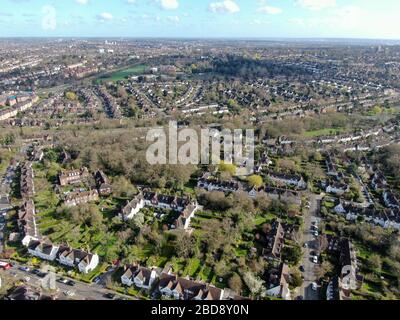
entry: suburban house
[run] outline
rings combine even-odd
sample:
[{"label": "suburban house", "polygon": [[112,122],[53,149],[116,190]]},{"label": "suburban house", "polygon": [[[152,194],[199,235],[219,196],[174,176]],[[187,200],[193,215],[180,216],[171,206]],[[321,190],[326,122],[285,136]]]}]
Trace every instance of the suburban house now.
[{"label": "suburban house", "polygon": [[199,207],[197,201],[191,201],[189,197],[179,197],[175,196],[158,194],[154,192],[146,190],[144,192],[139,194],[131,201],[124,206],[119,214],[119,217],[124,220],[132,219],[142,208],[147,207],[166,210],[171,210],[179,213],[174,222],[172,228],[188,229],[191,221]]},{"label": "suburban house", "polygon": [[146,207],[147,206],[161,209],[179,211],[183,211],[190,203],[190,197],[179,197],[171,195],[165,195],[150,191],[143,191],[143,195]]},{"label": "suburban house", "polygon": [[34,184],[33,178],[34,180],[34,175],[31,162],[25,162],[21,167],[20,187],[21,195],[24,199],[28,199],[33,196],[34,196],[35,193]]},{"label": "suburban house", "polygon": [[232,192],[236,192],[240,190],[242,188],[239,182],[233,181],[221,181],[217,179],[199,179],[197,185],[198,188],[202,188],[207,190],[208,191],[213,191]]},{"label": "suburban house", "polygon": [[325,161],[327,169],[327,175],[335,177],[338,177],[339,175],[338,170],[337,172],[336,166],[332,159],[331,155],[328,153],[326,156],[326,161]]},{"label": "suburban house", "polygon": [[89,175],[88,169],[85,167],[82,168],[77,170],[62,170],[59,175],[59,181],[61,186],[65,186],[69,184],[72,184],[79,183],[84,179],[88,177]]},{"label": "suburban house", "polygon": [[38,240],[40,236],[38,230],[36,222],[36,215],[35,206],[33,200],[28,200],[23,203],[18,212],[18,227],[22,236],[23,240],[22,239],[22,244],[27,247],[31,240]]},{"label": "suburban house", "polygon": [[29,243],[28,248],[28,252],[32,255],[40,258],[45,260],[54,261],[58,252],[59,248],[48,242],[36,240],[33,240]]},{"label": "suburban house", "polygon": [[342,183],[338,182],[334,182],[328,184],[325,189],[326,193],[334,194],[338,196],[340,196],[350,191],[349,185]]},{"label": "suburban house", "polygon": [[75,206],[79,204],[82,204],[94,201],[97,201],[99,198],[99,194],[98,192],[95,188],[94,190],[79,192],[72,192],[68,194],[65,198],[64,203],[68,206]]},{"label": "suburban house", "polygon": [[99,170],[94,174],[94,176],[96,183],[97,188],[100,195],[101,196],[109,196],[112,192],[112,188],[109,182],[108,178],[104,173],[103,171]]},{"label": "suburban house", "polygon": [[177,218],[174,223],[175,228],[187,230],[189,228],[191,220],[194,216],[196,211],[198,210],[198,206],[197,203],[192,203],[187,206],[180,214]]},{"label": "suburban house", "polygon": [[6,120],[10,118],[16,117],[19,112],[23,112],[32,107],[34,103],[38,100],[37,96],[33,95],[31,99],[24,101],[18,102],[16,98],[11,97],[7,100],[7,104],[11,107],[7,108],[2,108],[0,111],[0,121],[2,121]]},{"label": "suburban house", "polygon": [[289,268],[287,264],[281,263],[278,269],[273,269],[269,272],[268,277],[267,284],[267,289],[266,294],[270,296],[277,297],[281,298],[285,300],[291,300],[291,295],[289,287]]},{"label": "suburban house", "polygon": [[77,266],[79,271],[82,273],[86,274],[91,272],[92,271],[98,266],[99,262],[99,256],[96,254],[86,253],[86,254],[83,258],[78,264]]},{"label": "suburban house", "polygon": [[359,286],[359,281],[357,275],[358,268],[356,252],[352,243],[347,239],[342,239],[340,246],[341,250],[340,251],[340,257],[339,259],[341,271],[340,276],[340,282],[341,286],[340,287],[346,295],[346,296],[350,296],[350,290],[356,290]]},{"label": "suburban house", "polygon": [[388,185],[388,184],[385,177],[380,171],[376,171],[373,176],[371,181],[371,185],[374,190],[377,191],[380,189],[386,189]]},{"label": "suburban house", "polygon": [[155,269],[151,269],[143,267],[130,265],[125,267],[125,272],[121,277],[121,281],[124,285],[129,286],[135,285],[138,288],[147,290],[151,289],[151,288],[155,281],[158,277],[158,271]]},{"label": "suburban house", "polygon": [[145,204],[142,194],[140,194],[130,201],[128,201],[126,205],[123,207],[119,216],[122,220],[129,220],[133,218],[140,210],[144,208]]},{"label": "suburban house", "polygon": [[355,221],[361,217],[364,221],[378,225],[384,228],[392,228],[400,230],[400,209],[396,208],[380,209],[376,209],[372,207],[364,207],[352,203],[348,203],[340,201],[333,209],[335,213],[344,215],[348,221]]},{"label": "suburban house", "polygon": [[284,244],[285,232],[282,225],[280,221],[276,220],[271,224],[271,229],[267,235],[263,235],[261,239],[264,245],[262,253],[265,259],[272,260],[279,260],[280,262],[281,256],[281,252],[283,248]]},{"label": "suburban house", "polygon": [[77,267],[81,273],[85,273],[86,274],[94,270],[97,266],[99,262],[99,258],[97,254],[90,253],[80,250],[74,249],[67,247],[60,247],[57,260],[62,264],[71,267]]},{"label": "suburban house", "polygon": [[274,172],[270,172],[267,177],[272,181],[280,184],[284,184],[296,187],[300,189],[304,189],[308,186],[307,185],[302,176],[298,175],[290,174],[286,174]]},{"label": "suburban house", "polygon": [[187,279],[178,277],[175,275],[163,273],[160,277],[158,285],[158,289],[161,294],[168,297],[171,297],[177,300],[222,300],[223,296],[224,290],[215,287],[208,284],[199,283],[192,280]]},{"label": "suburban house", "polygon": [[396,197],[392,191],[385,191],[383,194],[383,199],[386,206],[386,207],[391,208],[400,208],[400,203],[398,199]]}]

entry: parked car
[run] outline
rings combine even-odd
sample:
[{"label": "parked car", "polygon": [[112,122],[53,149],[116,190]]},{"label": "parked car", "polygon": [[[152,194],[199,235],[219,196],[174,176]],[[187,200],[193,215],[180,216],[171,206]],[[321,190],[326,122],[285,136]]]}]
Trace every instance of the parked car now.
[{"label": "parked car", "polygon": [[99,276],[98,276],[94,278],[93,282],[97,284],[101,281],[101,277]]},{"label": "parked car", "polygon": [[301,272],[305,272],[305,270],[304,266],[300,266],[299,269]]},{"label": "parked car", "polygon": [[313,291],[317,291],[318,287],[317,283],[313,282],[312,285],[312,289]]},{"label": "parked car", "polygon": [[110,299],[114,299],[115,298],[115,294],[110,293],[106,293],[105,295],[104,293],[104,297]]},{"label": "parked car", "polygon": [[313,263],[317,264],[318,262],[318,256],[314,256],[313,259]]},{"label": "parked car", "polygon": [[7,270],[11,269],[12,267],[13,266],[9,263],[7,262],[4,262],[0,261],[0,269]]},{"label": "parked car", "polygon": [[59,278],[58,280],[57,278],[57,282],[65,284],[67,284],[68,280],[64,278]]},{"label": "parked car", "polygon": [[75,296],[75,292],[68,290],[69,291],[65,291],[64,294],[67,296],[71,297]]},{"label": "parked car", "polygon": [[30,268],[25,266],[21,266],[20,268],[19,266],[19,270],[26,272],[29,272],[30,270]]},{"label": "parked car", "polygon": [[70,280],[69,280],[65,283],[70,286],[75,286],[76,283],[74,281]]}]

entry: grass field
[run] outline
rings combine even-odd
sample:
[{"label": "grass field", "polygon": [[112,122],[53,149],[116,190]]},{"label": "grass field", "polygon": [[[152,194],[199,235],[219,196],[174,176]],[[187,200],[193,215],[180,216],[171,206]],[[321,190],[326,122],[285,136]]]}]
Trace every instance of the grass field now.
[{"label": "grass field", "polygon": [[321,136],[325,136],[334,135],[338,133],[340,134],[346,132],[346,129],[344,128],[325,128],[323,129],[311,131],[308,131],[304,133],[304,136],[308,138],[312,138]]},{"label": "grass field", "polygon": [[103,76],[98,79],[97,78],[97,82],[102,82],[100,81],[108,82],[112,81],[114,82],[123,80],[130,76],[139,75],[144,74],[146,67],[147,69],[147,65],[138,65],[125,69],[106,75]]}]

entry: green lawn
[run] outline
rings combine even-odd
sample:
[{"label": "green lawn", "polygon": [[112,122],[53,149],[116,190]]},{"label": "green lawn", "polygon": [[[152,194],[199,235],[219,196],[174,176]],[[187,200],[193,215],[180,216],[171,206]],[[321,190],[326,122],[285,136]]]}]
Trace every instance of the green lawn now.
[{"label": "green lawn", "polygon": [[335,135],[338,133],[340,134],[346,132],[346,129],[344,128],[325,128],[319,130],[309,131],[305,132],[304,135],[307,138],[313,138],[321,136]]},{"label": "green lawn", "polygon": [[147,65],[142,64],[118,71],[111,74],[100,77],[97,81],[98,82],[102,81],[107,82],[112,81],[114,82],[123,80],[130,76],[145,74],[144,73],[147,67]]}]

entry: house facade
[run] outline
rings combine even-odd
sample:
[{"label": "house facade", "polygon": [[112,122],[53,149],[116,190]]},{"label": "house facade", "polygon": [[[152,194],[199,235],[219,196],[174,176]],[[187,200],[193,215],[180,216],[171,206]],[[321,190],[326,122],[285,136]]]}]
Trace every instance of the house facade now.
[{"label": "house facade", "polygon": [[59,249],[59,247],[55,246],[52,244],[47,242],[35,240],[33,240],[29,243],[28,247],[28,251],[31,255],[35,256],[44,260],[53,261],[55,260]]},{"label": "house facade", "polygon": [[82,168],[77,170],[62,170],[59,175],[59,181],[61,186],[65,186],[69,184],[71,184],[80,183],[83,179],[88,177],[89,175],[88,169],[85,167]]}]

